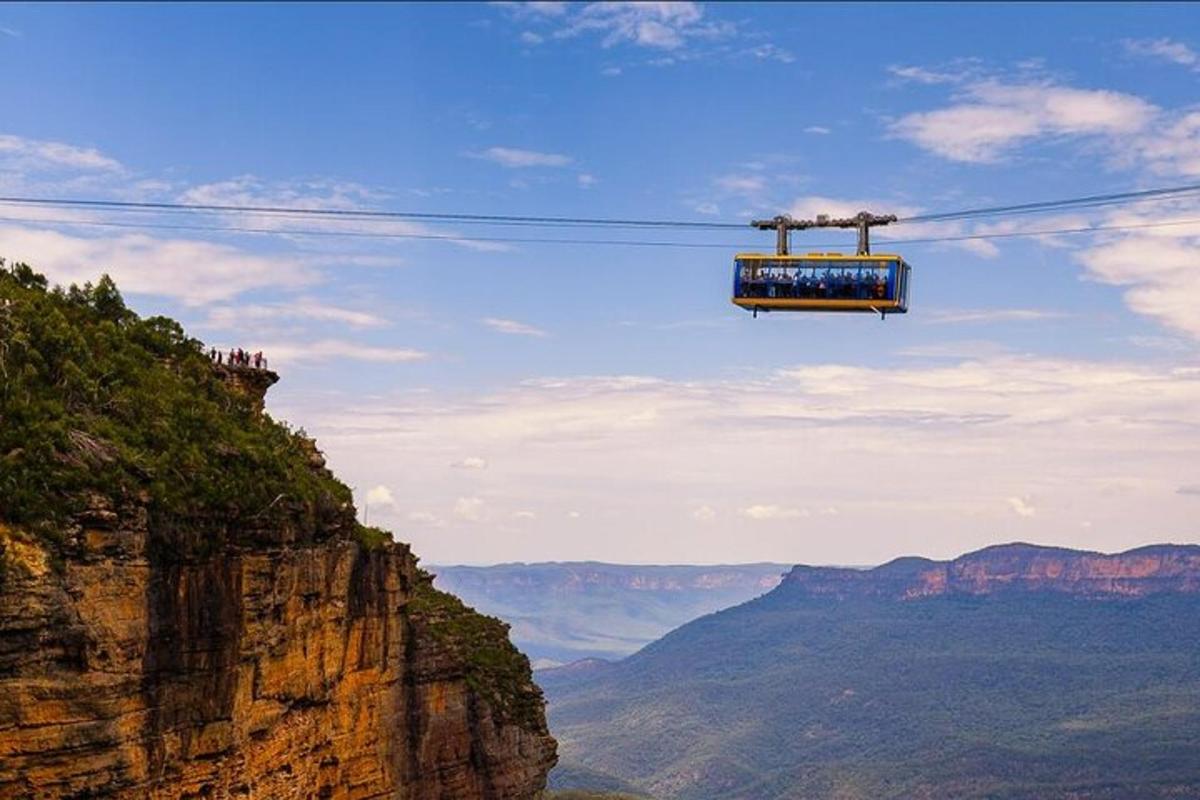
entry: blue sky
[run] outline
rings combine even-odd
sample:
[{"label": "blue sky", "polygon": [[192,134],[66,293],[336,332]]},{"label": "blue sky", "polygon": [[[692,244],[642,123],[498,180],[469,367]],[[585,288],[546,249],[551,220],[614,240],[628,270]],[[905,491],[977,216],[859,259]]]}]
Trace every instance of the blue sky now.
[{"label": "blue sky", "polygon": [[[268,410],[313,432],[369,512],[432,561],[544,560],[873,562],[906,552],[942,556],[1012,538],[1112,550],[1158,540],[1197,541],[1200,373],[1197,368],[1200,199],[953,223],[909,224],[876,234],[876,251],[900,250],[915,267],[911,314],[887,320],[784,314],[754,320],[728,303],[732,252],[772,246],[772,235],[752,232],[615,231],[282,219],[260,215],[124,214],[0,207],[0,255],[30,261],[61,282],[112,273],[140,312],[173,314],[208,343],[263,348],[283,375]],[[416,211],[745,221],[777,213],[928,212],[1191,183],[1200,180],[1200,22],[1188,5],[759,5],[537,3],[474,5],[7,5],[0,9],[1,193],[8,195]],[[1168,221],[1178,225],[1082,235],[886,246],[883,240]],[[650,239],[730,246],[691,248],[480,242],[479,237]],[[847,233],[797,236],[796,249],[852,245]],[[345,232],[461,236],[458,240],[347,238]],[[232,226],[271,229],[270,235],[188,229]]]}]

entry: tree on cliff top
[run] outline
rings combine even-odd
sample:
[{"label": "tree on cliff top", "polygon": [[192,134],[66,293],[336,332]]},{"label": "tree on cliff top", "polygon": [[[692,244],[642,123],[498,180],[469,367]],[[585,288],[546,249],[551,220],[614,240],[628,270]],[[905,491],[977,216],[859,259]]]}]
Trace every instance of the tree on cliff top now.
[{"label": "tree on cliff top", "polygon": [[[153,544],[196,552],[215,547],[214,535],[233,542],[269,529],[286,531],[289,540],[300,541],[354,523],[349,489],[311,461],[311,444],[299,433],[256,412],[250,400],[229,389],[215,373],[198,340],[188,337],[178,322],[162,316],[142,318],[127,308],[114,282],[105,275],[94,285],[54,287],[26,264],[7,266],[0,260],[0,521],[21,525],[53,541],[75,516],[99,504],[117,511],[144,506],[148,511]],[[205,540],[193,536],[203,529]]]}]

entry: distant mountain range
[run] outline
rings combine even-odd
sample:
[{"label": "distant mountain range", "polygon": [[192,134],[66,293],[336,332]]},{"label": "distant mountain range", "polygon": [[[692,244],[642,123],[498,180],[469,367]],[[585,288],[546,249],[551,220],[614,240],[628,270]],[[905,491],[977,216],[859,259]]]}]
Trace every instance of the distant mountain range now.
[{"label": "distant mountain range", "polygon": [[1162,545],[1112,555],[1008,544],[945,562],[907,557],[871,570],[796,567],[764,597],[691,622],[621,662],[541,671],[538,678],[550,701],[550,726],[560,744],[560,763],[551,784],[624,785],[664,800],[790,800],[794,798],[866,798],[1096,800],[1200,797],[1200,547]]},{"label": "distant mountain range", "polygon": [[456,595],[478,610],[512,624],[511,636],[515,644],[530,657],[536,667],[565,663],[587,658],[618,659],[628,655],[671,630],[697,617],[752,599],[774,588],[792,566],[773,563],[706,566],[645,566],[582,562],[517,563],[483,567],[463,566],[433,566],[436,587]]}]

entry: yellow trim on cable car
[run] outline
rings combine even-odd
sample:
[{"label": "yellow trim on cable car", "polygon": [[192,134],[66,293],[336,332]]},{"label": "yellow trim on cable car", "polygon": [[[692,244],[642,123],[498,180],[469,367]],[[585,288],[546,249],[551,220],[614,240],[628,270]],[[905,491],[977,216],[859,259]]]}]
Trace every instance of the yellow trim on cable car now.
[{"label": "yellow trim on cable car", "polygon": [[899,301],[893,300],[868,300],[828,298],[824,299],[816,298],[802,299],[788,298],[734,297],[731,301],[736,305],[745,308],[815,308],[857,310],[865,311],[896,308],[900,307]]}]

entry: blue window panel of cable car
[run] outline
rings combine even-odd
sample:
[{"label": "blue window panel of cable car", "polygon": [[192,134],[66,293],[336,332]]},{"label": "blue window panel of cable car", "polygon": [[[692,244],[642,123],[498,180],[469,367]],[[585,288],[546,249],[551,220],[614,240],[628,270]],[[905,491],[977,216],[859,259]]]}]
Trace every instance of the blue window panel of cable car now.
[{"label": "blue window panel of cable car", "polygon": [[735,277],[735,296],[744,297],[818,299],[841,300],[895,300],[897,296],[898,261],[876,262],[848,261],[833,263],[816,260],[790,261],[762,259],[745,259],[737,261],[738,267]]}]

